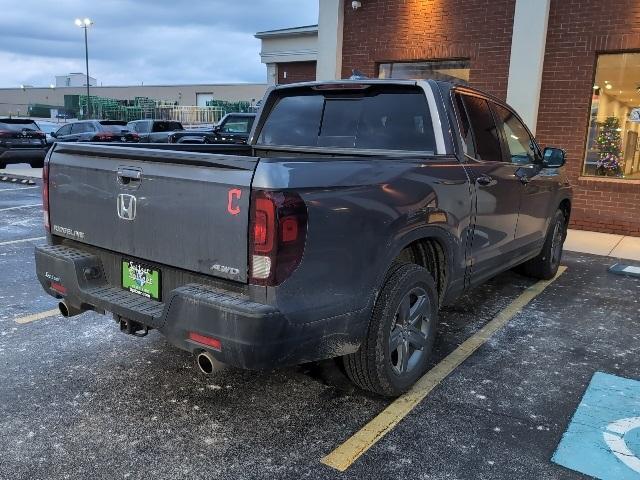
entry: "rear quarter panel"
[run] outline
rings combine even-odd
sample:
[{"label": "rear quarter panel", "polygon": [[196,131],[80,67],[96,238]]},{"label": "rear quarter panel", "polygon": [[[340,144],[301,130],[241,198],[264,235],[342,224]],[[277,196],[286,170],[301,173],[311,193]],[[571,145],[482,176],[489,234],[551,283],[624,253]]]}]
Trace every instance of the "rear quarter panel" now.
[{"label": "rear quarter panel", "polygon": [[308,231],[303,260],[292,276],[271,292],[272,301],[292,322],[307,323],[351,312],[359,312],[368,317],[387,270],[402,248],[413,240],[425,236],[437,237],[447,252],[450,290],[454,291],[463,287],[465,267],[465,246],[470,222],[471,200],[467,175],[455,157],[441,156],[418,159],[386,158],[355,158],[264,159],[260,161],[254,177],[253,188],[281,190],[292,189],[300,194],[308,208]]}]

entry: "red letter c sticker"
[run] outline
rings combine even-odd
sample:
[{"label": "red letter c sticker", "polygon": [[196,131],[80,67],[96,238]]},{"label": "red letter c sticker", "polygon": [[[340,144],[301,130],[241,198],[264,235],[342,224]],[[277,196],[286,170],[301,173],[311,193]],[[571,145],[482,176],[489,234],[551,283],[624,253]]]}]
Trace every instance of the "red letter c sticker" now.
[{"label": "red letter c sticker", "polygon": [[238,215],[240,212],[240,207],[235,202],[241,198],[242,191],[239,189],[232,189],[228,191],[228,204],[227,208],[228,212],[232,215]]}]

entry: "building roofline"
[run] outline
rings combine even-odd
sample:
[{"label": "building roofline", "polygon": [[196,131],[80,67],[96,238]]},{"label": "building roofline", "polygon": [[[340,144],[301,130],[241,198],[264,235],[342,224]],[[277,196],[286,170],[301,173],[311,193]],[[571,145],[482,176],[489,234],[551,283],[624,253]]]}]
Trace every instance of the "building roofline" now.
[{"label": "building roofline", "polygon": [[276,37],[284,36],[299,35],[316,35],[318,32],[318,24],[314,25],[311,25],[296,27],[272,30],[257,32],[253,37],[260,39]]},{"label": "building roofline", "polygon": [[[91,85],[91,89],[98,88],[98,89],[115,88],[132,88],[136,87],[141,88],[154,88],[161,87],[165,88],[180,87],[225,87],[248,86],[265,87],[269,84],[261,82],[259,83],[241,82],[236,83],[222,83],[200,84],[146,84],[142,85],[138,84],[130,85]],[[53,88],[45,86],[32,86],[26,87],[26,90],[49,90],[86,88],[86,84],[81,86],[57,86]],[[16,87],[0,87],[0,90],[25,90],[18,86]]]}]

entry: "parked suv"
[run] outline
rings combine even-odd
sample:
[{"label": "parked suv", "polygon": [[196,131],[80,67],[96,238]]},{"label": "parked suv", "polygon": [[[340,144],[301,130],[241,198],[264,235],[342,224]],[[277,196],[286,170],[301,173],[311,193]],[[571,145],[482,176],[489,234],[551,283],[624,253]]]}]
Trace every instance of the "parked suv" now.
[{"label": "parked suv", "polygon": [[86,120],[70,123],[65,125],[52,135],[57,142],[138,142],[139,138],[138,134],[129,130],[126,122],[122,121],[106,120]]},{"label": "parked suv", "polygon": [[224,116],[219,124],[210,129],[188,130],[173,133],[169,135],[169,143],[215,144],[244,144],[246,143],[256,117],[255,113],[232,113]]},{"label": "parked suv", "polygon": [[7,164],[22,163],[28,163],[33,167],[42,167],[44,159],[48,149],[45,133],[41,131],[37,124],[33,120],[27,119],[21,119],[5,118],[0,120],[0,169],[5,168]]},{"label": "parked suv", "polygon": [[137,121],[132,121],[127,124],[128,129],[138,134],[141,142],[146,143],[168,143],[168,137],[172,132],[179,131],[184,131],[184,127],[181,123],[176,121],[156,120],[135,120]]}]

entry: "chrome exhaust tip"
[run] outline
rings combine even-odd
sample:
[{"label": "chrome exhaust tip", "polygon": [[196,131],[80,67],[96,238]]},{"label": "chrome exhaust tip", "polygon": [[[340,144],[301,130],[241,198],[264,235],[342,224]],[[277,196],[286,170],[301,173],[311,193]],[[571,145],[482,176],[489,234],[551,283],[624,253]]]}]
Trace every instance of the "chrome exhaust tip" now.
[{"label": "chrome exhaust tip", "polygon": [[72,306],[67,304],[65,301],[61,301],[58,305],[59,310],[62,316],[66,318],[78,315],[84,312],[83,311]]},{"label": "chrome exhaust tip", "polygon": [[196,357],[196,362],[199,369],[203,374],[208,375],[212,374],[216,370],[215,366],[216,362],[213,356],[208,352],[204,351],[199,353]]}]

